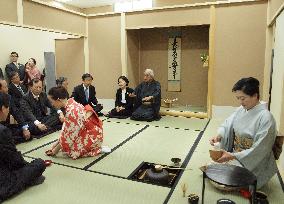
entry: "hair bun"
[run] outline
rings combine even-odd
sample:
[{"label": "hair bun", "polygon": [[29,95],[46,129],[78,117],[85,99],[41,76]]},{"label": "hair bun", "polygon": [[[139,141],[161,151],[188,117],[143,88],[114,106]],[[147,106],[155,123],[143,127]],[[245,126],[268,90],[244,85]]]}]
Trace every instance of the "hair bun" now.
[{"label": "hair bun", "polygon": [[259,83],[260,84],[258,80],[257,79],[253,77],[249,77],[248,79],[247,77],[247,82],[252,85],[259,87]]}]

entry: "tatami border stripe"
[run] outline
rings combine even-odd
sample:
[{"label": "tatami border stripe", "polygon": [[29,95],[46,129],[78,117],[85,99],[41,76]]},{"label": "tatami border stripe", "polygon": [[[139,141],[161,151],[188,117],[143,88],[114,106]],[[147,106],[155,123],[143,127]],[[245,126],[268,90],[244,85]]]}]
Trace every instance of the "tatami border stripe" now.
[{"label": "tatami border stripe", "polygon": [[[127,178],[115,175],[113,175],[101,172],[91,170],[85,169],[78,167],[69,165],[56,162],[52,162],[52,164],[56,164],[57,165],[66,167],[79,170],[89,172],[95,173],[103,175],[117,178],[122,179],[128,180]],[[37,159],[34,157],[25,155],[24,157],[33,159]]]},{"label": "tatami border stripe", "polygon": [[[188,164],[193,154],[201,139],[203,135],[203,134],[207,127],[210,121],[209,119],[206,125],[202,131],[199,134],[190,150],[181,166],[181,168],[185,168]],[[184,170],[183,169],[177,178],[175,182],[167,196],[163,204],[167,204],[173,193],[178,183],[184,172]]]},{"label": "tatami border stripe", "polygon": [[54,139],[56,140],[53,140],[49,142],[37,147],[26,152],[21,155],[24,155],[30,153],[41,148],[53,143],[59,139]]},{"label": "tatami border stripe", "polygon": [[[202,131],[198,129],[192,129],[179,127],[175,127],[163,126],[155,124],[152,125],[151,122],[147,125],[154,127],[167,128],[177,129],[186,130],[198,131]],[[126,122],[116,121],[110,120],[113,118],[107,118],[103,120],[106,120],[106,122],[111,123],[122,123],[126,124],[139,125],[145,125],[145,123],[132,123]],[[204,118],[195,118],[198,119],[206,119]],[[177,117],[175,116],[167,116],[170,117]],[[183,117],[186,118],[192,118],[190,117]]]},{"label": "tatami border stripe", "polygon": [[83,169],[86,170],[104,158],[115,151],[117,149],[123,145],[127,142],[132,139],[147,128],[149,127],[149,125],[145,125],[145,126],[126,139],[119,144],[113,148],[112,147],[112,151],[109,153],[107,153],[98,158],[89,164],[84,167]]},{"label": "tatami border stripe", "polygon": [[279,169],[277,171],[277,175],[281,186],[282,188],[283,193],[284,191],[284,184],[283,180],[279,171]]}]

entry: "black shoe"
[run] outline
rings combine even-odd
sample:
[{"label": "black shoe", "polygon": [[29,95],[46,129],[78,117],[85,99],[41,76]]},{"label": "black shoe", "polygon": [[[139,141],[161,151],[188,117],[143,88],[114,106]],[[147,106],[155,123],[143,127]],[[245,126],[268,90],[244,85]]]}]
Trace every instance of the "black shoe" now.
[{"label": "black shoe", "polygon": [[38,185],[42,184],[44,182],[45,178],[45,176],[41,175],[41,176],[37,178],[30,183],[31,186]]},{"label": "black shoe", "polygon": [[255,196],[255,203],[258,204],[269,204],[269,202],[267,198],[267,196],[264,192],[258,191],[256,191]]},{"label": "black shoe", "polygon": [[100,112],[96,114],[99,116],[104,116],[104,114]]}]

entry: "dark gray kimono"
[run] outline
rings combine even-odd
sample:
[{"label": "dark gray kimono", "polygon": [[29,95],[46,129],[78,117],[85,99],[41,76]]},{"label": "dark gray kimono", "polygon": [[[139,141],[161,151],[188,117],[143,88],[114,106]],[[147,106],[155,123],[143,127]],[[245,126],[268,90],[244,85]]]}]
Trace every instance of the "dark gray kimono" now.
[{"label": "dark gray kimono", "polygon": [[10,130],[4,126],[0,124],[0,203],[10,197],[20,192],[29,186],[33,184],[36,179],[41,176],[45,169],[44,161],[40,159],[36,159],[30,163],[26,162],[19,151],[17,151],[12,138]]},{"label": "dark gray kimono", "polygon": [[[134,92],[135,92],[136,97],[135,106],[134,105],[135,110],[132,114],[131,119],[133,120],[148,121],[159,120],[160,118],[159,112],[161,104],[161,87],[159,82],[154,80],[153,81],[146,83],[148,82],[143,82],[137,86]],[[145,97],[149,97],[147,96],[152,96],[154,97],[150,105],[147,105],[143,104],[142,99]]]}]

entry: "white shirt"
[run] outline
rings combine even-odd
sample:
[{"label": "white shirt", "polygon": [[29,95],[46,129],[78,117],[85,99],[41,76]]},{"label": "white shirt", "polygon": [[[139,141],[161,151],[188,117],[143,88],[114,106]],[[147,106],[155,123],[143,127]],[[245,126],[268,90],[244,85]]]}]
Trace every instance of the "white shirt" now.
[{"label": "white shirt", "polygon": [[13,62],[16,66],[19,70],[19,64],[17,62]]},{"label": "white shirt", "polygon": [[122,103],[126,103],[125,95],[126,93],[126,89],[122,90],[122,91],[121,95],[122,93],[122,97],[121,101]]}]

